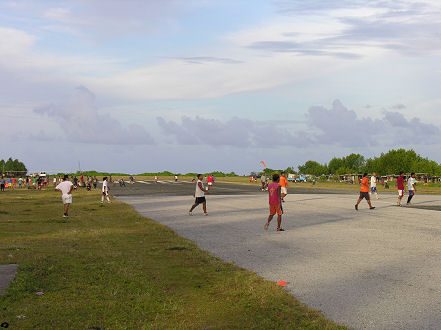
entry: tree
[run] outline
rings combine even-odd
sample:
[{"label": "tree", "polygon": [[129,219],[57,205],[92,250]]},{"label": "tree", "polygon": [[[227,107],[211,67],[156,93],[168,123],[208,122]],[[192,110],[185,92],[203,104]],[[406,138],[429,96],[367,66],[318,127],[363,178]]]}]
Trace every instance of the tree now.
[{"label": "tree", "polygon": [[309,160],[304,165],[300,165],[298,166],[299,170],[299,173],[305,174],[309,174],[318,176],[324,174],[328,174],[328,168],[326,165],[322,165],[319,163],[315,161]]}]

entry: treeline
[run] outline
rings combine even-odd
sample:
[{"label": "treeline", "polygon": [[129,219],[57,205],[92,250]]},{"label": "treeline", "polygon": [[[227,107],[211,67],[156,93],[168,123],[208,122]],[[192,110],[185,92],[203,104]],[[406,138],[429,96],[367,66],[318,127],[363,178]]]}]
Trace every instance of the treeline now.
[{"label": "treeline", "polygon": [[27,169],[23,162],[21,162],[17,159],[13,160],[10,156],[10,158],[5,161],[5,160],[1,159],[0,162],[0,170],[2,174],[2,176],[8,174],[6,175],[15,176],[26,175],[27,171]]},{"label": "treeline", "polygon": [[342,158],[333,157],[328,164],[321,164],[312,160],[305,162],[305,164],[298,166],[298,172],[303,174],[322,175],[336,175],[362,173],[366,172],[371,173],[375,172],[379,175],[397,174],[401,171],[408,173],[414,172],[417,173],[425,173],[431,176],[441,176],[441,164],[423,157],[418,154],[413,150],[397,149],[399,150],[391,150],[386,153],[382,153],[379,157],[365,159],[362,155],[354,153]]},{"label": "treeline", "polygon": [[[108,172],[100,172],[92,170],[93,171],[85,171],[73,173],[59,173],[55,176],[63,176],[64,174],[68,174],[71,176],[92,176],[90,177],[99,176],[113,176],[117,177],[122,176],[127,176],[127,177],[131,175],[135,176],[168,176],[168,177],[177,175],[178,176],[195,176],[199,173],[185,173],[187,174],[169,172],[169,171],[156,172],[137,174],[118,173]],[[230,177],[239,176],[234,172],[226,173],[219,171],[212,171],[214,172],[201,173],[205,175],[211,174],[216,177]]]}]

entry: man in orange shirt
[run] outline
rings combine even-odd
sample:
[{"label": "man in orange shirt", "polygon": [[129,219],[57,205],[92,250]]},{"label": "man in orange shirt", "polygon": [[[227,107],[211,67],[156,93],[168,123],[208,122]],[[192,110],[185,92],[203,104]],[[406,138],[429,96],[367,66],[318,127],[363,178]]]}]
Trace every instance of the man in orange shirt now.
[{"label": "man in orange shirt", "polygon": [[282,202],[284,202],[284,198],[288,193],[288,185],[286,177],[286,173],[282,171],[280,179],[279,184],[281,187],[281,198]]},{"label": "man in orange shirt", "polygon": [[366,173],[364,173],[361,183],[360,195],[358,200],[355,206],[355,209],[358,210],[358,206],[362,200],[364,198],[365,198],[371,210],[372,209],[376,208],[371,205],[371,203],[369,193],[369,185],[368,174]]}]

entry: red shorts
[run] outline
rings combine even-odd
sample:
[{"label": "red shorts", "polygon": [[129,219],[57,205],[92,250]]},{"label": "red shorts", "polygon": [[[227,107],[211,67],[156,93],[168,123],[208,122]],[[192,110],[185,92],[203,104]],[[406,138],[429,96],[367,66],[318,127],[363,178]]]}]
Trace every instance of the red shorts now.
[{"label": "red shorts", "polygon": [[274,205],[269,205],[270,209],[270,215],[273,215],[277,213],[278,215],[282,215],[282,212],[283,214],[281,207],[280,209],[280,204],[276,204]]}]

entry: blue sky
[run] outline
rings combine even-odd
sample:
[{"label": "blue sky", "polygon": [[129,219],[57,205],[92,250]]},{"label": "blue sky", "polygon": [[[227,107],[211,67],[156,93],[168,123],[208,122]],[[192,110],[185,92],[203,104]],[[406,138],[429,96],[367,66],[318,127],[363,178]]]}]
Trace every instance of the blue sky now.
[{"label": "blue sky", "polygon": [[0,1],[0,112],[2,121],[0,157],[15,157],[24,161],[31,170],[64,171],[76,170],[80,160],[83,169],[140,173],[164,170],[184,172],[220,170],[244,173],[258,169],[261,159],[274,168],[296,166],[310,159],[326,162],[333,157],[356,152],[372,157],[395,147],[412,148],[423,155],[441,162],[441,97],[438,92],[441,81],[441,2],[432,0],[410,1],[302,1],[290,0],[244,1],[174,0],[152,1],[85,1]]}]

